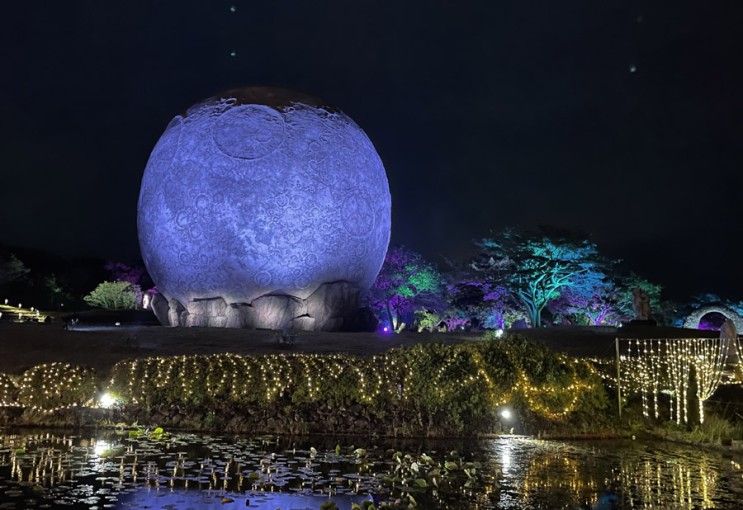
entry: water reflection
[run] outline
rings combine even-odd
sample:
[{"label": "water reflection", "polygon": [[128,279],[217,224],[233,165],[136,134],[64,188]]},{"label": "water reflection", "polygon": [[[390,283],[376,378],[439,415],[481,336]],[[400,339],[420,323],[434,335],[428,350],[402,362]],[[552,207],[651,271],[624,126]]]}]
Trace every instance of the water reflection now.
[{"label": "water reflection", "polygon": [[[217,493],[213,491],[191,491],[183,489],[169,490],[141,489],[135,491],[123,499],[120,506],[132,508],[164,508],[184,510],[193,509],[217,509],[224,510],[227,505],[236,505],[241,508],[247,508],[253,510],[273,510],[280,509],[303,510],[317,510],[329,497],[320,495],[308,495],[289,493],[254,492],[238,493]],[[340,509],[346,510],[351,508],[352,503],[361,503],[363,498],[350,496],[335,495],[332,499]]]},{"label": "water reflection", "polygon": [[593,444],[533,441],[529,439],[496,440],[490,447],[491,452],[499,452],[502,458],[508,451],[509,469],[503,469],[499,480],[503,497],[497,508],[512,508],[504,500],[514,501],[513,508],[586,508],[596,509],[633,508],[685,509],[708,508],[740,508],[740,497],[743,492],[741,465],[728,457],[716,453],[668,443],[646,443],[631,441],[601,441]]},{"label": "water reflection", "polygon": [[640,508],[683,509],[703,508],[736,509],[743,498],[743,474],[739,460],[716,453],[669,443],[647,443],[628,441],[601,441],[592,443],[550,442],[520,437],[453,443],[397,443],[380,441],[364,445],[366,457],[359,459],[350,440],[319,439],[235,438],[179,434],[165,440],[133,439],[111,433],[100,433],[93,437],[58,434],[21,433],[0,435],[0,509],[67,506],[107,508],[224,508],[233,503],[241,507],[274,509],[279,508],[316,509],[330,497],[342,509],[350,509],[352,503],[391,495],[383,480],[397,469],[389,454],[389,447],[416,455],[424,452],[440,458],[455,447],[465,458],[479,462],[478,484],[464,484],[456,496],[441,494],[433,486],[417,496],[423,507],[529,509],[579,508],[600,510]]}]

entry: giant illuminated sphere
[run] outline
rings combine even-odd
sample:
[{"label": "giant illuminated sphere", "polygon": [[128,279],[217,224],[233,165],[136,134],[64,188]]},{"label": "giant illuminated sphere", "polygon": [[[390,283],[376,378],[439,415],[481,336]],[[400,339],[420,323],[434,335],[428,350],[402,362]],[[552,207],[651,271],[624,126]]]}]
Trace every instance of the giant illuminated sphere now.
[{"label": "giant illuminated sphere", "polygon": [[[369,138],[347,115],[315,98],[276,88],[255,87],[229,91],[191,107],[185,114],[176,116],[168,125],[151,154],[142,181],[138,207],[138,229],[143,260],[160,293],[167,301],[167,322],[174,325],[281,327],[303,324],[300,329],[332,329],[339,324],[324,320],[338,314],[346,316],[377,277],[389,242],[391,200],[384,166]],[[323,325],[313,324],[312,307],[325,307]]]}]

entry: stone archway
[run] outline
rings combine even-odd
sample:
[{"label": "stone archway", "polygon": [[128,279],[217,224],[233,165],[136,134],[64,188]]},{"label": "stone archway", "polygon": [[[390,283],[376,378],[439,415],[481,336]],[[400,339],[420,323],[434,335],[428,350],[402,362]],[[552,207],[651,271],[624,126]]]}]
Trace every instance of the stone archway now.
[{"label": "stone archway", "polygon": [[736,330],[739,334],[743,333],[743,317],[731,309],[723,306],[707,306],[697,310],[688,316],[684,322],[684,328],[697,329],[702,318],[709,313],[718,313],[729,319],[734,323]]}]

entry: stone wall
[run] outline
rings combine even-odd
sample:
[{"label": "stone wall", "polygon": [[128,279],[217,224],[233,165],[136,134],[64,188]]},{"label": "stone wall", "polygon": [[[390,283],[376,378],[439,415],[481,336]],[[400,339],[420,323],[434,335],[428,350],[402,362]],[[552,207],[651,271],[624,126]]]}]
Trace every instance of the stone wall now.
[{"label": "stone wall", "polygon": [[707,306],[697,310],[688,316],[684,322],[684,328],[695,329],[699,327],[701,319],[706,315],[712,313],[718,313],[731,320],[735,324],[736,330],[739,334],[743,332],[743,318],[736,312],[724,306]]},{"label": "stone wall", "polygon": [[198,299],[184,305],[175,299],[168,299],[160,293],[154,296],[151,304],[154,314],[163,325],[189,327],[221,327],[255,329],[318,331],[373,331],[377,325],[376,319],[371,311],[360,307],[360,291],[358,287],[348,282],[341,281],[323,284],[305,299],[283,294],[269,294],[261,296],[248,303],[228,303],[221,297]]}]

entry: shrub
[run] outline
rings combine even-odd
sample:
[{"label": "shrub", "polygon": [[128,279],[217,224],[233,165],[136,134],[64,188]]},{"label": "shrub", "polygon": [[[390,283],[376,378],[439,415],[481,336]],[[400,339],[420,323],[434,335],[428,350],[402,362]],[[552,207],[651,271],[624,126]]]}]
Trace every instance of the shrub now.
[{"label": "shrub", "polygon": [[288,398],[295,403],[308,403],[320,400],[335,402],[350,399],[361,401],[365,400],[366,391],[370,391],[364,379],[364,373],[372,373],[371,366],[376,363],[376,358],[354,358],[342,355],[289,354],[257,356],[241,356],[230,354],[217,354],[135,359],[118,363],[112,369],[109,390],[134,403],[150,405],[177,402],[197,405],[210,402],[228,400],[235,402],[269,404],[279,399]]},{"label": "shrub", "polygon": [[17,405],[18,389],[13,379],[9,375],[0,373],[0,407],[8,407]]},{"label": "shrub", "polygon": [[110,282],[106,281],[100,284],[89,294],[82,299],[90,306],[107,310],[129,310],[137,308],[137,296],[142,293],[137,286],[125,281]]},{"label": "shrub", "polygon": [[[498,410],[506,405],[516,412],[521,430],[538,430],[549,424],[591,425],[595,428],[597,421],[610,408],[601,379],[591,364],[561,355],[517,337],[453,344],[422,344],[390,350],[381,355],[362,357],[340,354],[280,354],[249,356],[229,354],[153,357],[119,362],[112,369],[107,389],[123,402],[141,409],[174,406],[215,417],[250,415],[295,420],[298,415],[308,423],[321,424],[326,417],[334,416],[344,423],[356,424],[360,420],[373,430],[395,434],[420,435],[466,434],[496,430],[499,426]],[[0,374],[0,405],[20,405],[45,412],[92,403],[96,389],[94,371],[62,363],[49,363],[32,368],[23,374],[18,389],[9,376]]]},{"label": "shrub", "polygon": [[94,372],[90,369],[73,366],[69,364],[55,362],[36,366],[24,372],[21,378],[18,401],[22,406],[46,412],[51,412],[57,409],[84,405],[91,403],[95,396],[96,385]]},{"label": "shrub", "polygon": [[108,390],[118,394],[126,402],[142,405],[195,405],[215,409],[224,404],[253,409],[331,408],[338,411],[352,406],[361,407],[370,420],[378,419],[393,428],[391,421],[405,427],[408,433],[463,433],[489,430],[496,424],[498,408],[507,404],[532,425],[540,421],[569,422],[575,415],[594,418],[609,407],[601,379],[591,365],[555,353],[544,347],[514,337],[514,339],[454,344],[423,344],[391,350],[381,355],[366,357],[343,355],[289,354],[257,356],[241,356],[230,354],[146,358],[121,362],[113,368]]},{"label": "shrub", "polygon": [[719,443],[735,439],[736,440],[743,438],[743,425],[729,421],[722,417],[711,414],[706,417],[704,423],[696,425],[692,430],[689,436],[692,441],[711,443]]},{"label": "shrub", "polygon": [[441,321],[441,317],[437,313],[424,309],[415,312],[417,323],[417,332],[427,331],[431,332],[436,331]]}]

